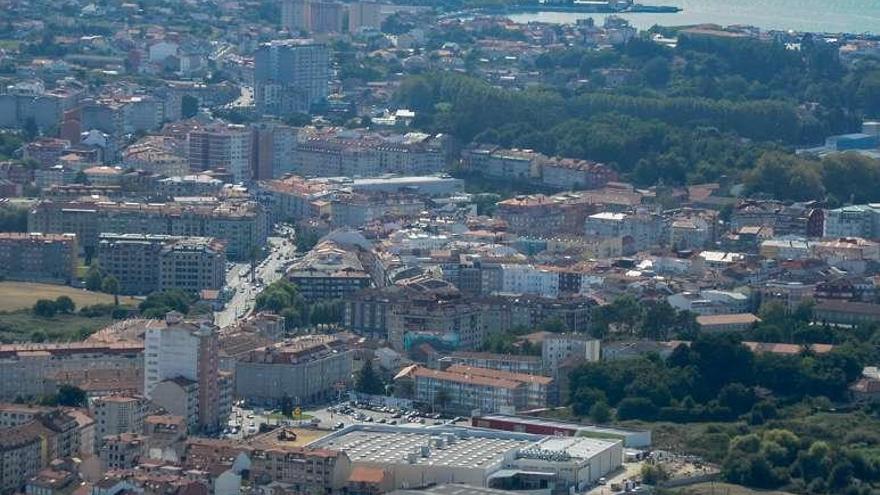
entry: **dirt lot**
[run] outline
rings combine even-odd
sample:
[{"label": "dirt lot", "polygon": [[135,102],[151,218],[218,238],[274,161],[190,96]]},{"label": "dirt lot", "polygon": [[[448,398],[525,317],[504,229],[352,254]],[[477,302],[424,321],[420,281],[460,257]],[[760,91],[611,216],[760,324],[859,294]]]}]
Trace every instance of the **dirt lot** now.
[{"label": "dirt lot", "polygon": [[[88,305],[113,303],[113,295],[91,292],[67,286],[47,284],[20,282],[0,282],[0,311],[9,312],[31,308],[38,299],[54,299],[62,295],[70,297],[76,305],[77,309]],[[130,298],[120,298],[120,304],[133,304],[136,302]]]}]

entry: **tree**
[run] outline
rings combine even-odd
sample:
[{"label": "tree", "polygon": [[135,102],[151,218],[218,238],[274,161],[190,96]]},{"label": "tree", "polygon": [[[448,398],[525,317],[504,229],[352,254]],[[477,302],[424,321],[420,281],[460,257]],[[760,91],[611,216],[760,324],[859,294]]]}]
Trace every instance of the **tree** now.
[{"label": "tree", "polygon": [[103,281],[103,275],[101,270],[97,263],[93,263],[89,268],[86,274],[85,281],[85,285],[87,290],[96,292],[101,290]]},{"label": "tree", "polygon": [[358,392],[370,395],[380,395],[384,394],[384,384],[380,376],[375,371],[371,360],[366,360],[363,366],[357,375],[355,383],[355,388]]},{"label": "tree", "polygon": [[282,416],[288,418],[292,417],[293,409],[293,404],[292,400],[289,395],[286,394],[282,397],[280,406]]},{"label": "tree", "polygon": [[55,302],[50,300],[44,299],[39,299],[34,305],[32,310],[35,315],[46,318],[50,318],[56,315],[58,309]]},{"label": "tree", "polygon": [[108,275],[103,279],[102,284],[102,291],[106,293],[114,295],[114,306],[119,306],[119,300],[118,293],[119,295],[120,286],[119,281],[112,275]]},{"label": "tree", "polygon": [[186,315],[189,311],[190,307],[195,301],[196,297],[179,289],[173,289],[162,292],[151,293],[144,301],[140,303],[139,308],[142,316],[146,318],[160,318],[171,311],[176,311]]},{"label": "tree", "polygon": [[303,113],[294,113],[284,118],[285,124],[294,127],[301,127],[306,126],[311,124],[312,120],[311,116],[307,114]]},{"label": "tree", "polygon": [[635,419],[648,420],[653,420],[656,416],[658,411],[656,406],[649,400],[645,398],[631,397],[622,400],[618,405],[617,410],[617,417],[621,420]]},{"label": "tree", "polygon": [[607,423],[611,418],[611,410],[607,403],[603,401],[594,403],[590,410],[590,416],[593,421],[600,424]]},{"label": "tree", "polygon": [[753,390],[739,383],[731,383],[724,386],[719,393],[718,400],[721,406],[730,408],[734,414],[742,414],[751,409],[757,400]]},{"label": "tree", "polygon": [[55,301],[55,305],[58,312],[62,313],[69,314],[74,312],[76,308],[74,301],[70,297],[66,296],[59,296]]},{"label": "tree", "polygon": [[75,386],[65,384],[60,386],[56,398],[58,406],[75,407],[83,407],[86,403],[86,393],[81,389]]},{"label": "tree", "polygon": [[671,73],[668,60],[662,56],[657,56],[648,61],[642,68],[642,73],[645,80],[650,86],[656,87],[660,87],[664,86],[668,83]]},{"label": "tree", "polygon": [[88,177],[83,170],[81,170],[76,173],[74,180],[74,183],[77,184],[88,185],[89,183]]},{"label": "tree", "polygon": [[184,119],[192,118],[197,115],[199,108],[199,101],[197,98],[190,95],[184,95],[181,100],[181,114]]},{"label": "tree", "polygon": [[558,318],[549,318],[543,322],[541,327],[544,331],[556,333],[561,333],[566,331],[567,327],[565,323],[562,319]]},{"label": "tree", "polygon": [[669,479],[670,475],[665,466],[659,463],[657,464],[644,464],[641,469],[642,483],[649,485],[656,485]]}]

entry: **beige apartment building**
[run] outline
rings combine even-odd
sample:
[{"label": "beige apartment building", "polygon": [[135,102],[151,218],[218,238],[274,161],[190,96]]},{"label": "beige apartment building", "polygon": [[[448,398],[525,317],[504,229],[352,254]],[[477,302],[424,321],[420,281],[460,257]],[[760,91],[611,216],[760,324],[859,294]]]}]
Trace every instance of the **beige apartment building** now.
[{"label": "beige apartment building", "polygon": [[0,374],[3,378],[0,382],[0,400],[13,400],[18,397],[30,398],[53,393],[55,386],[55,377],[74,375],[87,382],[93,377],[107,375],[113,377],[142,376],[144,364],[143,355],[144,343],[121,342],[117,343],[96,343],[80,342],[74,343],[16,344],[0,345]]},{"label": "beige apartment building", "polygon": [[78,249],[76,236],[72,234],[12,233],[0,233],[0,277],[7,280],[14,280],[68,284],[75,279]]},{"label": "beige apartment building", "polygon": [[546,407],[551,390],[552,379],[548,377],[459,365],[454,365],[445,370],[435,370],[415,365],[401,371],[394,379],[399,382],[412,381],[413,400],[432,409],[463,413],[469,413],[477,409],[483,412],[514,411],[522,409]]},{"label": "beige apartment building", "polygon": [[28,226],[30,232],[55,233],[75,233],[81,250],[87,253],[94,253],[97,249],[101,233],[129,233],[208,237],[217,239],[225,243],[227,256],[234,260],[248,259],[253,248],[263,246],[267,235],[267,223],[262,206],[256,202],[241,200],[205,200],[197,202],[131,203],[96,201],[44,201],[35,206],[29,215]]},{"label": "beige apartment building", "polygon": [[275,405],[286,395],[299,404],[315,403],[335,396],[343,385],[350,382],[354,352],[342,341],[330,335],[308,335],[254,350],[239,357],[235,365],[235,396],[252,401]]},{"label": "beige apartment building", "polygon": [[152,292],[176,289],[197,293],[205,289],[220,290],[225,283],[225,267],[226,259],[225,246],[214,238],[140,234],[115,234],[105,233],[100,235],[98,250],[98,261],[100,266],[119,280],[122,294],[148,294]]}]

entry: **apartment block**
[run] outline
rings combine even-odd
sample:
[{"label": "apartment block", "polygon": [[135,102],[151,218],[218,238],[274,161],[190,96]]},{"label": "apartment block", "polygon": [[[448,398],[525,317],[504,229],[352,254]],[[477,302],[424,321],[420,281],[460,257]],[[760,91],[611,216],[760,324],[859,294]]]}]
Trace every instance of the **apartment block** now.
[{"label": "apartment block", "polygon": [[143,203],[124,203],[97,201],[46,201],[40,202],[31,211],[28,222],[29,231],[47,233],[76,233],[80,251],[95,254],[98,247],[100,233],[129,233],[208,237],[217,239],[225,243],[227,256],[233,260],[248,260],[252,249],[264,245],[267,233],[267,224],[262,206],[258,203],[245,200],[209,200],[194,202]]},{"label": "apartment block", "polygon": [[[75,375],[79,386],[99,376],[119,377],[142,376],[144,367],[143,344],[126,342],[112,343],[96,343],[80,342],[76,343],[12,344],[0,345],[0,376],[5,377],[0,382],[0,400],[12,400],[17,397],[30,398],[54,393],[54,378]],[[121,386],[117,381],[114,386]]]},{"label": "apartment block", "polygon": [[[329,48],[325,45],[312,40],[290,39],[273,41],[260,46],[255,54],[254,71],[255,89],[254,94],[257,111],[262,114],[277,115],[283,116],[298,112],[303,113],[309,112],[312,106],[327,97],[330,72]],[[328,22],[322,18],[321,23]]]},{"label": "apartment block", "polygon": [[544,367],[554,372],[560,368],[565,361],[572,359],[582,362],[597,362],[600,358],[600,341],[581,334],[550,334],[543,339],[541,348]]},{"label": "apartment block", "polygon": [[321,0],[282,0],[281,5],[281,25],[292,34],[296,35],[300,32],[315,33],[344,33],[344,19],[346,12],[346,5],[338,2]]},{"label": "apartment block", "polygon": [[298,132],[296,128],[278,123],[263,122],[252,125],[253,140],[251,160],[252,176],[254,180],[269,180],[293,171],[293,160],[298,138]]},{"label": "apartment block", "polygon": [[345,247],[331,241],[324,241],[316,246],[303,258],[289,268],[285,276],[289,281],[297,286],[301,295],[307,300],[314,301],[333,299],[341,299],[348,295],[371,285],[371,278],[358,257],[358,252],[352,248]]},{"label": "apartment block", "polygon": [[53,90],[47,90],[41,81],[26,81],[7,86],[4,92],[0,94],[0,127],[7,128],[20,128],[28,121],[33,120],[39,128],[46,129],[59,125],[65,111],[71,109],[76,106],[81,96],[81,90],[61,87]]},{"label": "apartment block", "polygon": [[148,136],[125,149],[122,153],[122,163],[127,168],[131,168],[168,177],[181,176],[189,174],[190,170],[189,164],[185,156],[184,150],[177,149],[176,144],[172,138],[161,136]]},{"label": "apartment block", "polygon": [[589,216],[585,221],[584,230],[586,235],[604,238],[622,238],[623,250],[624,254],[629,254],[648,249],[666,242],[667,232],[665,220],[658,215],[645,212],[626,213],[606,212],[600,212]]},{"label": "apartment block", "polygon": [[547,156],[532,150],[506,149],[493,146],[477,146],[463,151],[463,164],[466,169],[487,177],[510,181],[532,182],[557,190],[573,190],[598,189],[611,182],[618,180],[618,174],[604,164],[585,160]]},{"label": "apartment block", "polygon": [[0,438],[0,493],[13,493],[20,492],[28,480],[37,474],[42,467],[42,451],[43,441],[38,432],[30,428],[3,429]]},{"label": "apartment block", "polygon": [[440,358],[439,363],[442,370],[454,365],[460,365],[525,374],[543,374],[545,369],[541,357],[537,356],[508,354],[500,354],[484,352],[456,351],[449,355]]},{"label": "apartment block", "polygon": [[313,335],[300,337],[256,349],[238,357],[235,366],[235,396],[259,403],[276,405],[286,396],[298,404],[317,403],[334,397],[350,383],[354,353],[342,340],[326,335]]},{"label": "apartment block", "polygon": [[440,172],[445,168],[448,143],[448,136],[419,133],[395,134],[387,135],[359,130],[346,130],[335,128],[324,129],[306,128],[300,131],[292,162],[294,173],[309,177],[373,177],[386,174],[421,175]]},{"label": "apartment block", "polygon": [[13,280],[70,284],[76,277],[76,267],[78,263],[78,245],[76,236],[72,234],[12,233],[0,233],[0,276],[7,280]]},{"label": "apartment block", "polygon": [[859,237],[867,239],[875,239],[880,238],[880,204],[865,204],[861,205],[853,205],[825,211],[824,236],[834,238]]},{"label": "apartment block", "polygon": [[224,286],[226,257],[223,244],[212,238],[133,234],[113,234],[105,233],[100,235],[98,250],[98,261],[100,266],[119,280],[122,294],[144,294],[172,289],[179,289],[192,293],[197,293],[203,290],[219,290]]},{"label": "apartment block", "polygon": [[482,368],[455,365],[444,371],[430,369],[415,365],[403,370],[395,377],[395,381],[411,380],[413,384],[413,400],[426,407],[460,413],[468,413],[477,409],[483,412],[511,411],[529,408],[546,407],[549,390],[552,379],[547,377],[514,373]]},{"label": "apartment block", "polygon": [[192,171],[198,171],[222,169],[231,174],[236,182],[247,182],[251,180],[252,142],[253,137],[250,129],[244,125],[222,124],[216,124],[196,129],[189,133],[187,140],[187,156],[189,167]]},{"label": "apartment block", "polygon": [[140,434],[130,433],[123,433],[117,435],[105,437],[99,452],[102,468],[106,471],[132,469],[146,459],[147,449],[147,438]]},{"label": "apartment block", "polygon": [[378,2],[364,1],[359,1],[348,4],[349,14],[349,32],[354,33],[366,29],[370,29],[379,30],[385,17],[382,11],[383,4]]},{"label": "apartment block", "polygon": [[197,383],[198,415],[198,428],[204,431],[212,432],[223,426],[232,406],[221,401],[222,394],[219,367],[219,340],[216,327],[208,322],[185,321],[179,313],[172,312],[166,315],[164,325],[155,325],[148,328],[145,339],[145,356],[144,395],[151,400],[157,388],[163,381],[179,379],[188,380]]},{"label": "apartment block", "polygon": [[140,433],[144,431],[144,421],[148,407],[148,402],[144,397],[138,396],[112,395],[96,398],[91,401],[90,408],[95,419],[96,427],[96,438],[100,444],[105,437],[118,435],[122,433]]}]

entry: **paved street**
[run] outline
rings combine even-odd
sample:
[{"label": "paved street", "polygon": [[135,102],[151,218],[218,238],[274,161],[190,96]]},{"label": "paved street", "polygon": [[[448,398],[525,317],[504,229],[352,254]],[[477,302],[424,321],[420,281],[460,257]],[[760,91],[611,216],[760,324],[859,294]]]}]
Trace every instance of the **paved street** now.
[{"label": "paved street", "polygon": [[227,290],[232,291],[232,296],[222,311],[215,312],[215,324],[222,328],[234,324],[236,320],[244,318],[254,310],[254,301],[261,290],[281,277],[278,269],[291,260],[296,250],[293,240],[293,233],[292,229],[281,227],[276,236],[268,238],[269,255],[257,265],[255,281],[251,280],[249,263],[235,263],[227,273]]}]

